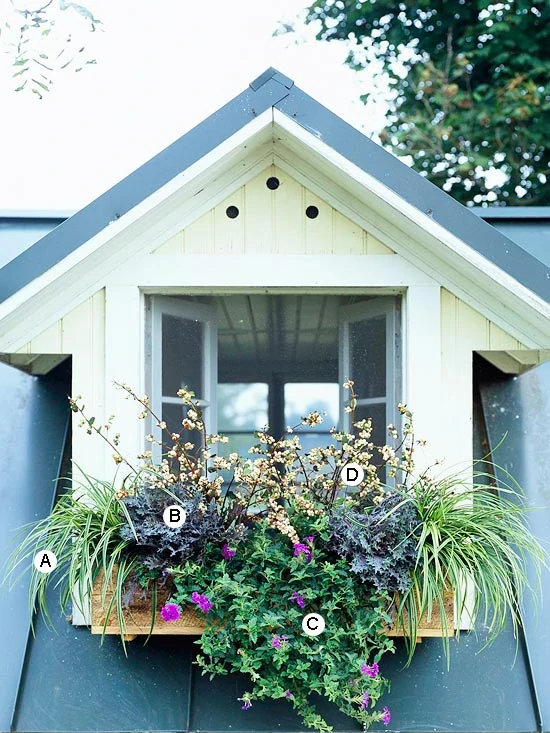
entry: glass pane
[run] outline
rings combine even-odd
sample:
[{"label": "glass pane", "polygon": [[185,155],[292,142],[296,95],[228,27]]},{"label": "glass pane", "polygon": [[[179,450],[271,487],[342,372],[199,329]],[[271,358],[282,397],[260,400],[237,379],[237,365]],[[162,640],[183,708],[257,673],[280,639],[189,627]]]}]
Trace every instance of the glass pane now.
[{"label": "glass pane", "polygon": [[354,419],[355,423],[360,420],[371,418],[373,428],[371,440],[374,444],[380,446],[386,444],[388,440],[387,428],[386,409],[385,404],[359,405],[355,410]]},{"label": "glass pane", "polygon": [[171,446],[171,434],[176,433],[180,435],[179,443],[183,445],[188,441],[194,444],[194,450],[188,451],[192,454],[197,453],[202,446],[202,432],[197,430],[190,431],[183,428],[182,421],[186,415],[188,407],[182,403],[181,405],[164,403],[162,407],[162,419],[166,423],[168,432],[163,431],[162,439],[165,444],[162,449],[163,455]]},{"label": "glass pane", "polygon": [[358,398],[374,398],[386,396],[386,315],[355,322],[350,324],[350,345],[351,377],[355,383],[354,388]]},{"label": "glass pane", "polygon": [[[253,431],[249,432],[234,433],[227,436],[229,440],[228,444],[221,443],[214,446],[218,455],[226,457],[231,453],[236,452],[246,460],[247,458],[254,459],[259,456],[248,453],[249,449],[258,442]],[[218,473],[222,476],[226,487],[232,477],[234,472],[223,470]]]},{"label": "glass pane", "polygon": [[197,397],[203,397],[202,371],[203,355],[203,323],[163,313],[162,318],[162,395],[168,397],[175,397],[179,389],[186,386],[195,392]]},{"label": "glass pane", "polygon": [[[386,408],[385,404],[376,404],[370,405],[358,406],[355,411],[354,422],[371,417],[373,429],[371,439],[375,446],[383,446],[388,442]],[[375,451],[373,458],[373,463],[380,468],[376,471],[381,483],[385,483],[387,479],[387,472],[381,456]]]},{"label": "glass pane", "polygon": [[[285,383],[284,388],[284,418],[285,426],[301,426],[296,430],[308,433],[315,432],[327,432],[332,427],[338,426],[339,404],[339,388],[337,383]],[[319,425],[311,427],[300,425],[302,417],[315,410],[321,413],[326,412],[327,416],[323,416],[323,422]]]},{"label": "glass pane", "polygon": [[248,452],[250,448],[259,442],[252,431],[250,432],[234,433],[227,436],[229,438],[229,442],[225,444],[221,443],[215,446],[217,455],[226,456],[233,452],[237,453],[244,458],[256,459],[258,455],[249,454]]},{"label": "glass pane", "polygon": [[302,447],[301,455],[303,455],[314,448],[324,448],[334,444],[335,441],[330,433],[308,432],[300,432],[298,436]]},{"label": "glass pane", "polygon": [[233,430],[251,431],[260,430],[266,427],[268,423],[268,387],[266,383],[256,382],[258,383],[228,383],[218,384],[217,390],[218,408],[218,429],[220,433]]}]

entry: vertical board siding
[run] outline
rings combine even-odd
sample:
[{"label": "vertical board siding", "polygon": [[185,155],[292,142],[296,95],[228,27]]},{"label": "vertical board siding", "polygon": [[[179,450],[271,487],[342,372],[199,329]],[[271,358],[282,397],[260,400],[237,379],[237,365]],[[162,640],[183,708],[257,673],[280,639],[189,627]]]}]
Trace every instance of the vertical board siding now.
[{"label": "vertical board siding", "polygon": [[[190,225],[181,233],[182,239],[182,253],[193,254],[214,254],[214,211],[210,210]],[[162,250],[164,253],[164,245],[158,252]],[[166,254],[174,254],[171,252],[166,252]]]},{"label": "vertical board siding", "polygon": [[[91,297],[23,346],[18,353],[29,354],[66,354],[72,356],[72,396],[82,395],[88,416],[96,416],[99,422],[104,420],[105,404],[105,303],[104,290],[100,290]],[[77,413],[73,413],[73,430],[72,434],[73,460],[92,474],[102,475],[104,464],[104,449],[100,437],[87,435],[85,430],[79,427],[80,417]]]},{"label": "vertical board siding", "polygon": [[[306,197],[306,190],[297,182],[279,169],[275,169],[272,173],[280,179],[280,187],[272,192],[274,216],[274,234],[275,246],[271,252],[285,254],[305,254],[305,209],[304,204]],[[262,252],[263,242],[253,239],[250,243],[250,252]],[[265,185],[266,175],[261,175],[248,185]],[[246,212],[250,216],[259,216],[261,212]]]},{"label": "vertical board siding", "polygon": [[[276,217],[275,206],[278,192],[281,192],[281,186],[275,191],[270,190],[266,184],[268,177],[277,176],[277,169],[273,166],[244,187],[244,211],[245,239],[248,251],[254,250],[255,244],[259,248],[263,247],[268,252],[276,252],[275,236],[276,228]],[[255,215],[249,215],[249,212],[255,212]]]},{"label": "vertical board siding", "polygon": [[[244,210],[245,194],[244,187],[242,187],[233,194],[228,197],[214,208],[214,227],[213,236],[215,244],[215,252],[222,255],[245,254],[245,214]],[[237,218],[232,218],[228,217],[226,212],[229,207],[237,207],[239,212]]]},{"label": "vertical board siding", "polygon": [[444,434],[453,438],[448,443],[446,464],[455,468],[462,468],[472,460],[472,364],[474,351],[496,351],[505,349],[524,350],[526,347],[448,291],[442,288],[441,299],[441,333],[443,397],[440,418],[444,427]]},{"label": "vertical board siding", "polygon": [[[339,212],[319,197],[276,166],[272,165],[154,251],[160,255],[201,254],[218,254],[222,255],[243,254],[393,254],[392,250]],[[305,213],[308,206],[316,206],[320,212],[316,219],[309,219]],[[239,216],[231,220],[225,212],[229,206],[236,206],[239,210]],[[268,189],[266,182],[269,177],[277,177],[280,185],[274,190]]]}]

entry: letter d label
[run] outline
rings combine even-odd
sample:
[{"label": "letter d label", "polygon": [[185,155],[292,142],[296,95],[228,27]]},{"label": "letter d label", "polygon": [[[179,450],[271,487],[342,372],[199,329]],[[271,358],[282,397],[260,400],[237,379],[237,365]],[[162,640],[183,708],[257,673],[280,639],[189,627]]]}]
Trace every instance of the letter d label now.
[{"label": "letter d label", "polygon": [[355,487],[359,485],[364,479],[364,471],[362,467],[356,463],[350,462],[343,467],[341,471],[341,477],[342,481],[346,486]]}]

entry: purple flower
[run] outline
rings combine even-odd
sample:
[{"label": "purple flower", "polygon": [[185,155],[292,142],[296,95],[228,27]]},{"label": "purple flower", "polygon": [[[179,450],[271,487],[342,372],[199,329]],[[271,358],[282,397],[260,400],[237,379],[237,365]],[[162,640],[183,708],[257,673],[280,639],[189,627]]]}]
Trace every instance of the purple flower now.
[{"label": "purple flower", "polygon": [[314,536],[309,536],[305,538],[306,542],[310,543],[311,545],[314,541]]},{"label": "purple flower", "polygon": [[311,550],[306,544],[300,543],[293,543],[294,551],[294,556],[299,557],[303,553],[306,557],[307,562],[311,562],[312,556]]},{"label": "purple flower", "polygon": [[279,649],[283,647],[288,641],[288,636],[284,635],[283,636],[275,635],[272,640],[271,644],[273,648]]},{"label": "purple flower", "polygon": [[243,705],[241,709],[243,710],[247,710],[251,708],[252,707],[252,703],[248,700],[245,700]]},{"label": "purple flower", "polygon": [[295,592],[293,592],[290,598],[291,602],[295,602],[300,608],[304,608],[305,606],[305,602],[303,598],[299,593]]},{"label": "purple flower", "polygon": [[165,622],[176,621],[181,617],[181,609],[177,604],[173,603],[165,603],[160,612],[162,617]]},{"label": "purple flower", "polygon": [[288,698],[292,697],[292,693],[288,690],[286,692],[285,690],[285,694],[284,692],[286,698]]},{"label": "purple flower", "polygon": [[360,710],[367,710],[370,702],[370,696],[368,692],[364,692],[362,696],[360,708],[362,709]]},{"label": "purple flower", "polygon": [[236,552],[236,550],[231,549],[226,542],[223,546],[222,551],[221,551],[223,556],[225,560],[229,561],[235,556]]},{"label": "purple flower", "polygon": [[191,600],[194,603],[198,605],[201,610],[205,613],[209,612],[213,606],[212,602],[208,598],[208,597],[199,593],[195,591],[192,593]]},{"label": "purple flower", "polygon": [[379,672],[379,666],[376,662],[371,665],[367,665],[365,664],[361,665],[361,673],[366,675],[369,677],[374,678],[378,676]]},{"label": "purple flower", "polygon": [[391,718],[391,714],[390,710],[386,707],[384,707],[383,710],[382,717],[381,719],[384,725],[387,726],[389,725]]}]

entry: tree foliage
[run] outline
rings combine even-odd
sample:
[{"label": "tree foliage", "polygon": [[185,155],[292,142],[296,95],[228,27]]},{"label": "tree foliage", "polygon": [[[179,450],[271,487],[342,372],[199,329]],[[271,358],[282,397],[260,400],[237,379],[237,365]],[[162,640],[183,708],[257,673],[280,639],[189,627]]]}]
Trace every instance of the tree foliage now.
[{"label": "tree foliage", "polygon": [[40,0],[36,2],[29,0],[8,0],[12,11],[0,22],[0,47],[12,60],[15,91],[30,91],[40,98],[49,90],[54,81],[56,73],[69,67],[78,73],[86,64],[95,64],[95,59],[87,57],[84,38],[91,32],[96,31],[101,25],[101,21],[96,18],[88,7],[68,0]]},{"label": "tree foliage", "polygon": [[413,3],[390,0],[323,0],[310,6],[306,22],[321,21],[318,38],[326,40],[351,39],[356,42],[346,62],[354,68],[363,68],[370,60],[377,59],[387,74],[395,95],[381,139],[397,156],[411,155],[416,170],[465,204],[497,203],[501,205],[550,205],[550,143],[548,139],[550,115],[550,3],[546,0],[509,0],[502,2],[487,0],[417,0]]}]

